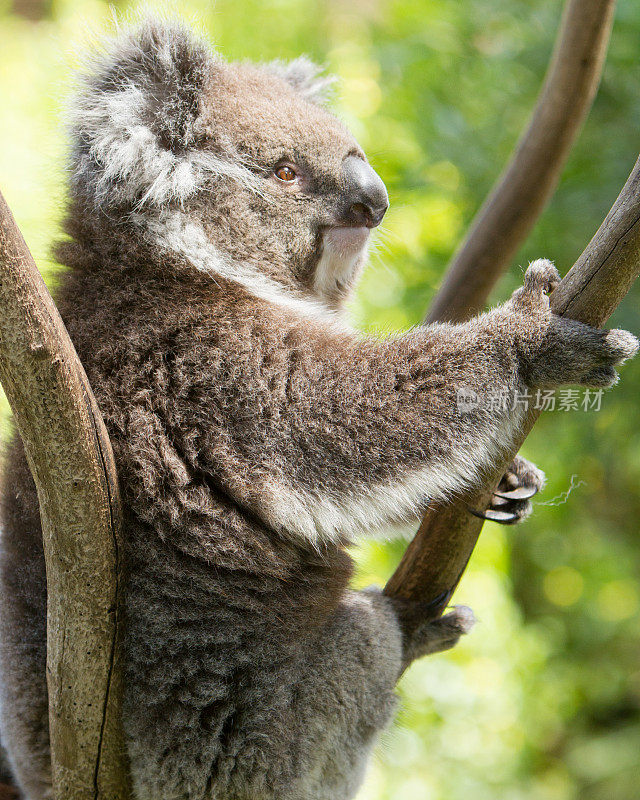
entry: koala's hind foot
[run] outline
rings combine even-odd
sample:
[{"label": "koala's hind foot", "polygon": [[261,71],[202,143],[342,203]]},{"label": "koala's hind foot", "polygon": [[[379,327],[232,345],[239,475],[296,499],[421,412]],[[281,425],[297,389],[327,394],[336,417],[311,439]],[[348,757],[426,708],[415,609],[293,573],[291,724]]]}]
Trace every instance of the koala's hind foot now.
[{"label": "koala's hind foot", "polygon": [[403,670],[407,667],[417,658],[451,649],[456,645],[462,636],[470,631],[475,623],[475,618],[471,608],[462,605],[454,606],[452,611],[438,618],[420,622],[420,617],[423,604],[404,601],[406,605],[399,613],[404,636],[403,659]]},{"label": "koala's hind foot", "polygon": [[469,508],[474,515],[487,520],[509,525],[521,522],[529,516],[532,510],[531,498],[544,488],[546,480],[544,473],[533,464],[520,456],[516,456],[503,476],[491,499],[489,507],[483,512]]}]

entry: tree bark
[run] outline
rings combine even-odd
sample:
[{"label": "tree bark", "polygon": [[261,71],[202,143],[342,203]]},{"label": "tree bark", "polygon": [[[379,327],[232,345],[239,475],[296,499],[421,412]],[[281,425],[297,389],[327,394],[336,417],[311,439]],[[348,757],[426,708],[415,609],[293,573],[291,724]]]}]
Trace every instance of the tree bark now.
[{"label": "tree bark", "polygon": [[51,750],[55,799],[65,800],[128,800],[130,793],[120,721],[121,678],[118,659],[121,507],[114,461],[107,433],[89,383],[57,310],[8,207],[0,193],[0,380],[10,403],[38,491],[47,571],[47,672]]},{"label": "tree bark", "polygon": [[[484,486],[446,505],[434,505],[425,516],[419,530],[384,590],[387,595],[425,601],[432,604],[434,617],[439,615],[453,592],[467,564],[483,525],[483,521],[469,513],[468,508],[483,509],[487,507],[491,495],[507,466],[517,453],[541,412],[530,409],[509,456],[486,476]],[[630,176],[605,220],[572,268],[551,296],[551,306],[555,313],[596,326],[602,326],[618,305],[640,273],[640,156]]]},{"label": "tree bark", "polygon": [[548,71],[530,122],[516,147],[508,165],[475,218],[466,238],[454,256],[425,321],[462,321],[482,310],[493,287],[533,227],[554,191],[570,150],[595,95],[604,63],[613,19],[615,0],[568,0]]}]

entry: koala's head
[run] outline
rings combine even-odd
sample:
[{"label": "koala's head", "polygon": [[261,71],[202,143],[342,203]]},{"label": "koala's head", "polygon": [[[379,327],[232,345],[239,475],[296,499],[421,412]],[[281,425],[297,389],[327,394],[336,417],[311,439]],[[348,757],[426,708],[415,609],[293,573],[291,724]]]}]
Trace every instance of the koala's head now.
[{"label": "koala's head", "polygon": [[120,225],[124,219],[159,247],[178,253],[199,269],[234,278],[241,275],[248,286],[253,275],[264,288],[268,283],[338,304],[347,293],[364,261],[369,234],[380,222],[389,204],[385,188],[351,135],[323,106],[330,81],[307,59],[265,64],[227,63],[179,26],[150,22],[117,37],[89,70],[72,106],[73,167],[72,196],[87,208]]}]

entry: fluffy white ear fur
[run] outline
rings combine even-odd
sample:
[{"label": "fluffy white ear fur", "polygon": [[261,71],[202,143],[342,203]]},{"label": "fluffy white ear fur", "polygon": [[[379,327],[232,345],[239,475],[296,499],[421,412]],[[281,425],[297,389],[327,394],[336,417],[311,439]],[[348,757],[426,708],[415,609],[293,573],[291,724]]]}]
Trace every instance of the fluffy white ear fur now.
[{"label": "fluffy white ear fur", "polygon": [[225,177],[251,184],[256,183],[253,174],[240,163],[197,149],[197,123],[202,93],[217,59],[206,44],[195,38],[191,32],[176,23],[148,20],[136,28],[122,32],[106,42],[101,53],[88,63],[69,109],[69,124],[72,140],[73,179],[78,190],[98,208],[125,206],[140,208],[145,205],[161,206],[171,201],[183,201],[212,177]]},{"label": "fluffy white ear fur", "polygon": [[[198,149],[198,119],[202,94],[219,58],[207,45],[179,23],[150,19],[105,41],[99,54],[88,61],[69,109],[69,127],[72,140],[72,179],[78,192],[97,208],[141,208],[146,205],[161,207],[172,201],[182,202],[212,179],[227,178],[241,182],[253,190],[259,190],[257,177],[231,153],[224,157]],[[264,67],[285,80],[308,101],[320,104],[326,100],[333,78],[322,74],[322,69],[303,56],[291,62],[271,62]]]},{"label": "fluffy white ear fur", "polygon": [[265,64],[266,68],[287,82],[307,100],[318,105],[324,105],[330,97],[336,80],[335,76],[323,74],[323,68],[310,60],[304,56],[288,62],[278,60]]}]

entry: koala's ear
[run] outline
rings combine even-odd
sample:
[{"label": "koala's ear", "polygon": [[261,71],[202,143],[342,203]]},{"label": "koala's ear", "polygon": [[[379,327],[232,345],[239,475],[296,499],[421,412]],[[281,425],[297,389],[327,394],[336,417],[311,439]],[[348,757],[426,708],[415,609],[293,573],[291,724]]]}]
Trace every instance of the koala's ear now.
[{"label": "koala's ear", "polygon": [[125,205],[161,204],[174,199],[181,200],[198,189],[203,168],[195,145],[197,141],[197,124],[203,95],[216,60],[207,46],[182,27],[173,23],[147,21],[136,28],[122,32],[107,42],[100,54],[92,58],[79,82],[79,88],[70,106],[70,129],[73,142],[73,187],[98,207]]},{"label": "koala's ear", "polygon": [[287,82],[307,100],[318,105],[325,105],[330,98],[336,80],[336,76],[324,74],[324,69],[304,56],[289,62],[279,61],[270,62],[264,65],[268,70]]}]

